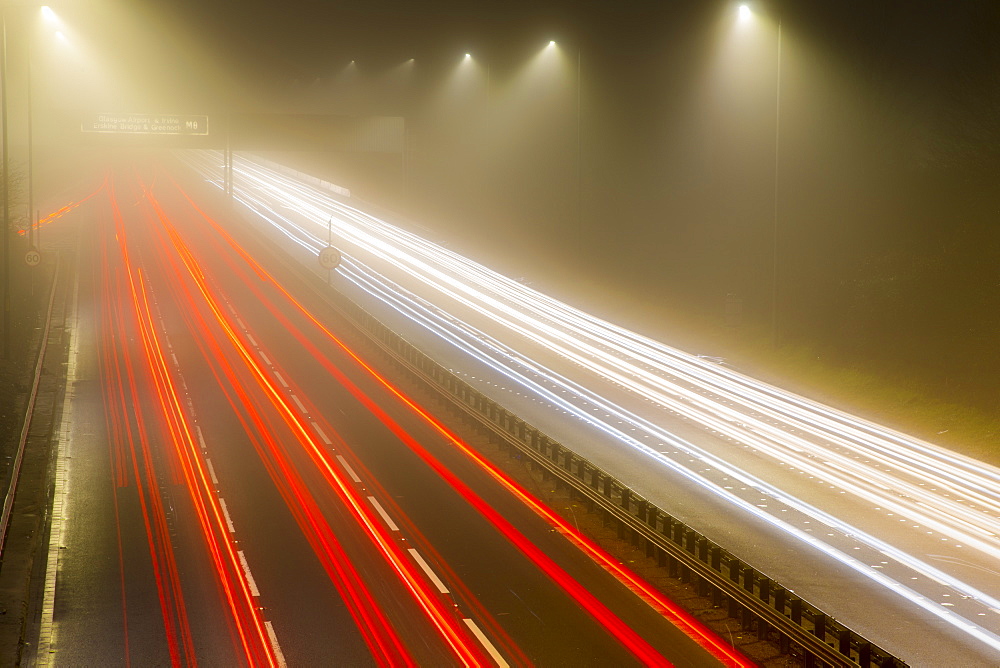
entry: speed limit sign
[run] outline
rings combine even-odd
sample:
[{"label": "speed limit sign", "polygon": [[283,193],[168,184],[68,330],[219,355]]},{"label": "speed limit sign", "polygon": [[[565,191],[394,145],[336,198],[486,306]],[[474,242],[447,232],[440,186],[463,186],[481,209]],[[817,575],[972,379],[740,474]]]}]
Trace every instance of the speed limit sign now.
[{"label": "speed limit sign", "polygon": [[334,247],[328,246],[321,250],[318,257],[319,264],[325,269],[330,270],[335,269],[340,264],[341,258],[340,252]]},{"label": "speed limit sign", "polygon": [[30,267],[36,266],[40,263],[41,259],[41,255],[39,251],[35,248],[31,248],[26,252],[25,257],[25,263]]}]

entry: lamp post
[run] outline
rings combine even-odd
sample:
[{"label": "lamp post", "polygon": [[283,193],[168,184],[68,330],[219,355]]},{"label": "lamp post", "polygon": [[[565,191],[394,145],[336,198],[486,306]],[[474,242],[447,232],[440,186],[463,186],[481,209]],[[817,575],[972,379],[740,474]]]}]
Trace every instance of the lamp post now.
[{"label": "lamp post", "polygon": [[0,76],[0,96],[2,100],[0,111],[0,138],[2,142],[2,156],[0,156],[0,168],[3,172],[2,239],[3,285],[3,339],[2,352],[4,361],[9,358],[10,342],[10,246],[9,198],[10,190],[9,166],[7,68],[6,9],[4,9],[0,20]]},{"label": "lamp post", "polygon": [[[779,334],[778,301],[779,251],[778,247],[779,227],[779,167],[781,104],[782,27],[780,17],[777,22],[777,47],[775,79],[776,83],[775,103],[774,158],[772,240],[771,238],[772,253],[770,309],[770,330],[769,335],[771,347],[776,348],[778,344]],[[740,4],[738,12],[739,20],[744,23],[752,18],[752,12],[748,4]]]},{"label": "lamp post", "polygon": [[577,121],[576,125],[577,183],[577,222],[580,238],[584,239],[583,226],[583,212],[582,165],[583,157],[582,150],[583,146],[582,141],[582,48],[578,47],[577,51],[576,92],[576,111]]},{"label": "lamp post", "polygon": [[776,77],[775,120],[774,181],[774,193],[773,202],[774,214],[773,218],[772,259],[772,291],[771,340],[772,348],[776,348],[778,343],[778,316],[777,312],[778,292],[778,233],[779,211],[779,159],[780,135],[781,68],[782,28],[780,18],[777,25],[777,54]]}]

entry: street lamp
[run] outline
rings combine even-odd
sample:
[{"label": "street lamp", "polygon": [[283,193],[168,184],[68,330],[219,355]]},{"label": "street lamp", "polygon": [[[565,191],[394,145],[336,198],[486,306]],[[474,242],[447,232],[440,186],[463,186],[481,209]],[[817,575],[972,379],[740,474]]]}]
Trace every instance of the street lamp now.
[{"label": "street lamp", "polygon": [[0,60],[0,96],[3,102],[0,110],[0,138],[2,142],[2,154],[0,160],[3,176],[2,236],[3,274],[3,340],[2,351],[4,360],[9,359],[10,345],[10,234],[9,201],[10,189],[9,164],[7,69],[6,7],[4,8],[0,21]]}]

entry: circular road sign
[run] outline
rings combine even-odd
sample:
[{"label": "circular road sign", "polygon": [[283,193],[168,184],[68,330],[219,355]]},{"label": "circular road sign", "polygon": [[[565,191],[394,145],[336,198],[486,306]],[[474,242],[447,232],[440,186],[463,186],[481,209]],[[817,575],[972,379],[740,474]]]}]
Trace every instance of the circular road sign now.
[{"label": "circular road sign", "polygon": [[31,248],[26,252],[25,257],[25,262],[29,267],[33,267],[38,265],[41,260],[41,256],[39,251],[35,248]]},{"label": "circular road sign", "polygon": [[335,247],[329,246],[320,251],[318,258],[319,263],[324,269],[331,270],[337,268],[341,260],[341,253]]}]

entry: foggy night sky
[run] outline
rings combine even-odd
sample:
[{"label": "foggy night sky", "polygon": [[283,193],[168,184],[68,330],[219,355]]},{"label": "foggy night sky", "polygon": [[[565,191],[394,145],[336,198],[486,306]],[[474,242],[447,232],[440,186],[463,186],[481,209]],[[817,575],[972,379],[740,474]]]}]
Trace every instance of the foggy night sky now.
[{"label": "foggy night sky", "polygon": [[[190,113],[257,111],[405,116],[408,124],[411,172],[405,199],[396,178],[341,156],[301,156],[304,164],[323,165],[369,199],[404,212],[464,250],[510,273],[599,289],[621,301],[620,315],[666,310],[721,322],[727,294],[740,298],[747,327],[765,322],[769,308],[774,205],[775,17],[782,21],[781,122],[778,192],[780,313],[786,337],[831,349],[843,357],[932,366],[936,378],[968,378],[975,393],[1000,372],[994,343],[1000,324],[1000,187],[1000,4],[994,0],[806,0],[750,4],[763,19],[752,35],[734,33],[736,3],[690,0],[655,2],[457,2],[195,0],[104,2],[56,9],[109,54],[133,94],[116,93],[113,107],[163,107]],[[447,92],[447,84],[466,51],[491,72],[491,94]],[[563,67],[535,89],[524,88],[525,70],[551,38],[562,47]],[[581,56],[581,195],[577,195],[576,54]],[[356,59],[355,83],[344,82],[344,67]],[[406,79],[397,68],[410,57],[416,59]],[[129,22],[102,20],[125,12]]]}]

